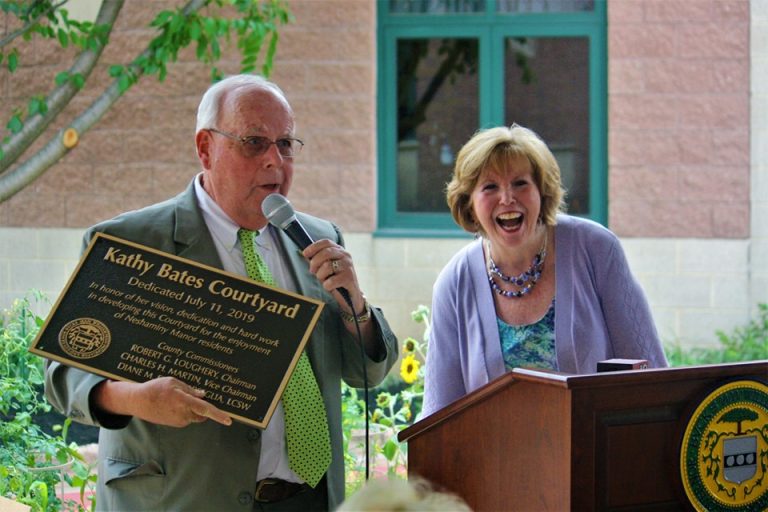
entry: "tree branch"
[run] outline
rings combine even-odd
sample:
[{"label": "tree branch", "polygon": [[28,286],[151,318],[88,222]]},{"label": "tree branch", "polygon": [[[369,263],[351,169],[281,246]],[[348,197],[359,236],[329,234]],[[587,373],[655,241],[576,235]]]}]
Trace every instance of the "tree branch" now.
[{"label": "tree branch", "polygon": [[[56,132],[46,145],[35,154],[17,167],[0,175],[0,203],[8,199],[38,178],[71,149],[65,146],[63,140],[66,128],[62,128]],[[81,114],[75,118],[68,128],[74,129],[79,137],[90,129],[109,109],[123,94],[117,79]],[[183,10],[184,14],[191,14],[208,4],[210,0],[190,0]],[[140,66],[132,65],[137,80],[145,73]],[[135,61],[144,56],[151,54],[152,41]],[[105,4],[109,3],[122,5],[123,0],[105,0]]]},{"label": "tree branch", "polygon": [[29,22],[21,28],[5,36],[4,38],[0,39],[0,48],[2,48],[18,37],[23,35],[30,31],[39,21],[41,18],[46,17],[57,9],[66,4],[70,0],[62,0],[59,4],[51,5],[49,9],[41,13],[33,20]]},{"label": "tree branch", "polygon": [[[2,175],[45,130],[64,109],[80,89],[69,80],[63,84],[55,88],[46,99],[47,111],[43,114],[37,114],[26,120],[21,131],[13,135],[5,145],[0,144],[0,148],[3,152],[3,157],[0,161],[0,175]],[[101,56],[105,45],[99,44],[96,51],[88,49],[81,51],[69,71],[70,75],[78,74],[87,79]],[[124,4],[124,0],[104,0],[96,19],[96,25],[108,26],[107,36]]]}]

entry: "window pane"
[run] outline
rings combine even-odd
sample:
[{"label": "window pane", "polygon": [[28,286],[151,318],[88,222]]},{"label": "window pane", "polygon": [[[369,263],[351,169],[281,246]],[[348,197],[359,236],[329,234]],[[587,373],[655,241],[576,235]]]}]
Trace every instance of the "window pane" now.
[{"label": "window pane", "polygon": [[450,179],[456,153],[475,131],[479,123],[478,103],[478,40],[447,38],[443,39],[403,39],[398,41],[397,52],[398,79],[397,84],[398,121],[397,126],[397,210],[403,212],[448,212],[444,195],[445,185]]},{"label": "window pane", "polygon": [[589,112],[589,76],[588,72],[589,42],[586,37],[556,38],[529,38],[515,37],[506,39],[505,56],[505,124],[510,125],[515,122],[536,131],[549,146],[560,165],[569,213],[589,214],[589,135],[590,131]]},{"label": "window pane", "polygon": [[395,14],[444,14],[467,13],[479,13],[485,11],[485,0],[390,0],[389,5],[389,12]]},{"label": "window pane", "polygon": [[569,12],[590,11],[594,11],[594,0],[497,0],[497,12],[508,13],[553,12]]}]

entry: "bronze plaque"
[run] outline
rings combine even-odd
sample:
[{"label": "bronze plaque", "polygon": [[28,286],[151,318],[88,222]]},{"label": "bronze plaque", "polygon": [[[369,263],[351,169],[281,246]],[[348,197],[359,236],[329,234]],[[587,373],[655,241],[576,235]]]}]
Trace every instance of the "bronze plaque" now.
[{"label": "bronze plaque", "polygon": [[35,354],[112,379],[139,382],[170,375],[206,392],[206,399],[238,420],[262,428],[266,427],[325,304],[320,301],[255,282],[243,277],[99,232],[90,243],[30,349]]}]

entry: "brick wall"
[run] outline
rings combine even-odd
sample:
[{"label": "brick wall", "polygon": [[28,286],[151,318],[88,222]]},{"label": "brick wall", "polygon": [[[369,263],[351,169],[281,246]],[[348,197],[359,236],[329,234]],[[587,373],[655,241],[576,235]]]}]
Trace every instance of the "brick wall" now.
[{"label": "brick wall", "polygon": [[[648,294],[657,324],[665,341],[698,344],[715,342],[714,329],[729,329],[747,321],[757,301],[768,301],[768,226],[766,149],[759,144],[768,129],[766,98],[768,52],[766,3],[743,0],[609,0],[609,224],[622,238],[632,266]],[[282,29],[274,79],[283,86],[296,111],[298,132],[308,143],[298,164],[291,199],[298,207],[339,222],[347,235],[349,248],[356,258],[360,280],[371,302],[383,306],[399,337],[421,334],[408,315],[417,304],[430,304],[432,282],[442,266],[464,240],[374,238],[376,195],[376,92],[375,3],[368,0],[293,0],[289,3],[297,21]],[[192,141],[196,105],[208,81],[207,72],[185,55],[162,86],[149,79],[128,93],[74,151],[33,186],[0,207],[0,309],[32,287],[46,290],[53,299],[76,264],[83,227],[127,209],[146,205],[181,191],[198,169]],[[6,71],[0,71],[0,110],[4,111],[40,80],[47,80],[61,54],[36,48],[32,68],[23,70],[23,81],[10,81]],[[114,55],[132,54],[146,36],[143,27],[157,1],[129,0],[116,29]],[[223,68],[233,72],[237,63],[229,57]]]},{"label": "brick wall", "polygon": [[609,85],[609,226],[622,236],[657,237],[745,238],[750,234],[749,109],[749,2],[745,0],[610,0],[608,4]]}]

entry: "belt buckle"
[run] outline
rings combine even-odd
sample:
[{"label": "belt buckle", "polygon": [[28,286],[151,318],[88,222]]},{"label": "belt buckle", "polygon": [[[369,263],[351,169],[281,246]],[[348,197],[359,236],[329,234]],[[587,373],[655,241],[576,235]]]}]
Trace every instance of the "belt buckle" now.
[{"label": "belt buckle", "polygon": [[290,482],[275,478],[266,478],[258,482],[254,494],[254,500],[263,503],[272,503],[281,501],[291,497],[304,489],[302,484]]},{"label": "belt buckle", "polygon": [[275,500],[260,496],[263,490],[269,492],[267,488],[277,486],[281,483],[278,479],[267,478],[257,482],[257,485],[254,496],[254,499],[259,502],[263,502],[267,503]]}]

